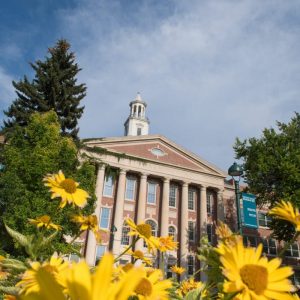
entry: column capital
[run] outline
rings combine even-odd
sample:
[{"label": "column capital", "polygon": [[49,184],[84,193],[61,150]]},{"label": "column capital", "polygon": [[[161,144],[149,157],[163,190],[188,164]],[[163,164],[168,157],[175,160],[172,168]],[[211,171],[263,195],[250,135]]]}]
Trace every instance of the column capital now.
[{"label": "column capital", "polygon": [[141,180],[143,178],[144,179],[148,177],[150,175],[147,173],[140,173]]},{"label": "column capital", "polygon": [[169,178],[171,177],[163,177],[163,182],[168,183],[169,183],[171,179]]},{"label": "column capital", "polygon": [[217,195],[223,195],[224,191],[224,189],[218,189],[217,191]]},{"label": "column capital", "polygon": [[102,164],[98,163],[97,166],[98,166],[98,170],[104,170],[106,166],[104,165],[106,164],[100,163]]},{"label": "column capital", "polygon": [[189,182],[184,182],[186,181],[182,182],[182,187],[189,187],[187,186],[191,183]]},{"label": "column capital", "polygon": [[127,171],[126,169],[120,168],[119,170],[119,174],[121,174],[125,175]]},{"label": "column capital", "polygon": [[205,191],[207,188],[207,186],[205,185],[201,185],[200,188],[201,191]]}]

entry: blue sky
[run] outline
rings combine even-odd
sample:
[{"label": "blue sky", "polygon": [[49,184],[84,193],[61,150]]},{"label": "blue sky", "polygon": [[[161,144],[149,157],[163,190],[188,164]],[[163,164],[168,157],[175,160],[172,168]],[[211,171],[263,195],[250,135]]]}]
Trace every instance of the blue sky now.
[{"label": "blue sky", "polygon": [[11,0],[2,5],[0,12],[0,119],[3,120],[2,110],[8,107],[15,97],[11,82],[26,75],[32,78],[33,74],[28,63],[45,57],[48,47],[53,46],[58,38],[68,39],[82,69],[78,81],[87,83],[88,93],[84,101],[85,112],[80,122],[80,137],[122,136],[123,124],[129,113],[128,105],[139,90],[147,102],[151,133],[164,135],[209,161],[226,170],[234,160],[232,146],[236,137],[244,138],[259,136],[263,128],[275,126],[276,120],[287,122],[300,107],[300,59],[300,2],[295,0],[284,1],[268,0],[231,1],[169,0],[146,1],[128,0],[66,0],[62,1],[48,0]]}]

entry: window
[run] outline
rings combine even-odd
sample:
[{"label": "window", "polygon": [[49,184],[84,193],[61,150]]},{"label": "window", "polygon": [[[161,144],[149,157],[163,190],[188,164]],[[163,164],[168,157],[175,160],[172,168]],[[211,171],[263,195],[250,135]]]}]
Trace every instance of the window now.
[{"label": "window", "polygon": [[128,227],[126,223],[124,223],[122,229],[121,244],[122,245],[129,245],[130,241],[130,236],[129,238],[128,233],[130,230],[129,225]]},{"label": "window", "polygon": [[140,136],[142,132],[142,129],[141,128],[137,128],[137,135]]},{"label": "window", "polygon": [[188,237],[190,242],[194,242],[195,240],[195,223],[191,221],[189,221],[188,224]]},{"label": "window", "polygon": [[107,175],[105,178],[104,188],[103,193],[104,196],[112,197],[113,191],[113,177],[111,175]]},{"label": "window", "polygon": [[155,204],[156,202],[156,184],[154,183],[148,183],[148,187],[147,202],[151,204]]},{"label": "window", "polygon": [[[158,229],[157,226],[156,222],[155,222],[152,220],[147,220],[145,223],[150,225],[151,227],[151,232],[152,236],[157,236]],[[144,241],[144,247],[147,247],[146,243]]]},{"label": "window", "polygon": [[175,185],[170,185],[169,196],[169,206],[172,207],[176,207],[176,192],[177,190]]},{"label": "window", "polygon": [[299,250],[298,243],[295,243],[291,245],[290,246],[285,252],[285,255],[291,257],[299,257]]},{"label": "window", "polygon": [[188,209],[190,210],[194,210],[194,205],[195,195],[195,191],[191,189],[189,189],[188,192]]},{"label": "window", "polygon": [[80,257],[76,254],[73,253],[69,255],[69,261],[78,263],[80,261]]},{"label": "window", "polygon": [[213,239],[213,229],[212,224],[207,224],[207,232],[208,242],[211,243]]},{"label": "window", "polygon": [[97,245],[96,254],[95,265],[97,265],[99,261],[100,259],[101,261],[101,259],[104,254],[106,250],[106,246],[101,245]]},{"label": "window", "polygon": [[274,239],[261,239],[260,241],[263,245],[263,252],[269,255],[276,255],[277,253],[276,240]]},{"label": "window", "polygon": [[264,227],[269,227],[271,222],[271,218],[265,213],[259,212],[258,213],[259,226]]},{"label": "window", "polygon": [[135,183],[135,179],[131,178],[127,178],[126,181],[126,199],[133,200],[134,200]]},{"label": "window", "polygon": [[169,226],[168,231],[168,235],[173,237],[173,240],[176,241],[176,230],[174,226]]},{"label": "window", "polygon": [[299,286],[300,284],[300,270],[298,269],[294,269],[294,273],[291,277],[292,283],[295,285]]},{"label": "window", "polygon": [[244,246],[249,247],[257,247],[257,238],[254,236],[243,236],[243,240]]},{"label": "window", "polygon": [[108,208],[103,207],[102,209],[101,207],[100,223],[100,228],[108,229],[109,227],[109,221],[110,209]]},{"label": "window", "polygon": [[207,214],[210,215],[213,213],[213,194],[211,193],[207,193]]},{"label": "window", "polygon": [[148,220],[147,219],[146,224],[149,224],[151,227],[151,232],[153,236],[157,236],[157,232],[158,230],[156,222],[155,222],[152,220]]},{"label": "window", "polygon": [[194,273],[194,257],[190,255],[187,258],[188,263],[187,261],[188,276],[189,275],[193,275]]}]

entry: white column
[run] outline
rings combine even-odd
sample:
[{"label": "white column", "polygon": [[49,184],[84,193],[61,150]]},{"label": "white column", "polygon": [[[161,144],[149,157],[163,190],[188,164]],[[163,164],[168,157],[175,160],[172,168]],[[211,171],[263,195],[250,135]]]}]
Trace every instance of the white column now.
[{"label": "white column", "polygon": [[223,191],[219,190],[217,193],[217,220],[219,220],[223,222],[224,222],[225,213],[224,210],[223,195]]},{"label": "white column", "polygon": [[118,183],[117,192],[114,221],[113,225],[115,226],[117,230],[114,235],[113,244],[113,254],[116,255],[120,253],[121,244],[122,230],[124,220],[123,216],[124,202],[125,195],[126,175],[126,171],[122,169],[121,169],[119,173],[119,178]]},{"label": "white column", "polygon": [[163,236],[167,236],[168,234],[169,216],[169,192],[170,182],[169,178],[165,178],[163,184],[162,202],[161,211],[161,230],[160,235]]},{"label": "white column", "polygon": [[[105,169],[105,167],[106,166],[102,165],[98,167],[98,169],[96,183],[96,188],[95,192],[97,200],[96,201],[96,205],[95,214],[98,218],[99,221],[100,219],[101,202],[102,198],[104,181]],[[90,230],[88,233],[88,239],[86,247],[86,252],[85,256],[87,263],[91,266],[93,266],[95,262],[96,250],[96,245],[97,243],[94,235]]]},{"label": "white column", "polygon": [[188,183],[184,182],[182,186],[181,201],[181,218],[180,239],[180,263],[181,267],[187,268],[187,263],[188,245],[189,247],[188,240]]},{"label": "white column", "polygon": [[[144,222],[145,222],[146,201],[147,195],[147,174],[141,174],[139,190],[138,202],[137,219],[137,224]],[[135,249],[142,250],[143,248],[143,240],[141,239],[136,243],[135,248]]]},{"label": "white column", "polygon": [[[207,234],[207,228],[206,230],[207,222],[207,201],[206,186],[201,186],[200,191],[200,233],[200,238]],[[201,281],[205,281],[207,280],[206,276],[207,275],[203,272],[200,273]],[[200,265],[201,269],[203,267],[203,263],[201,262],[200,261]]]}]

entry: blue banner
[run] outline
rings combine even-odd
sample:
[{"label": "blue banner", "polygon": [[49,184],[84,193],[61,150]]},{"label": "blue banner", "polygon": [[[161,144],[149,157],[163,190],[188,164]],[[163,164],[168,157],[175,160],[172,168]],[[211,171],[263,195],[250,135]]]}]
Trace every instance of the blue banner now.
[{"label": "blue banner", "polygon": [[243,213],[243,226],[246,227],[254,228],[258,228],[257,222],[256,203],[256,199],[255,195],[246,193],[242,193]]}]

